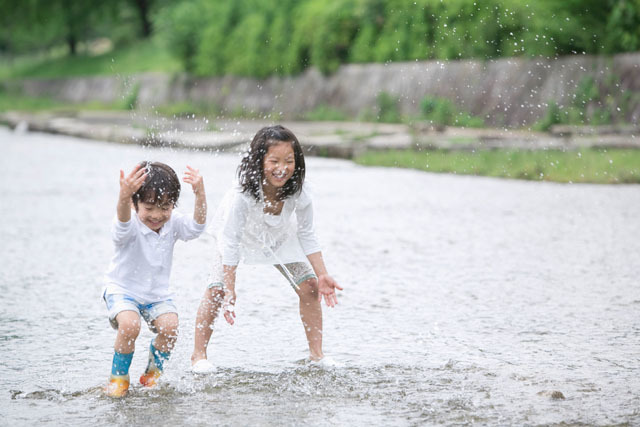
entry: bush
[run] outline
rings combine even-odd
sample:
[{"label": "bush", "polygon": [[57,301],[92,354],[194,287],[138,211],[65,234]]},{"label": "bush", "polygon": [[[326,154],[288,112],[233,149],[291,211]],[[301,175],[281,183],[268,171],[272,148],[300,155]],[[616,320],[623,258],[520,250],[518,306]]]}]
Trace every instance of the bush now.
[{"label": "bush", "polygon": [[640,49],[640,3],[629,1],[599,0],[580,0],[525,2],[521,0],[487,0],[480,2],[457,0],[339,0],[328,2],[321,0],[237,0],[232,2],[200,0],[182,0],[165,7],[158,16],[156,26],[166,38],[187,69],[205,75],[235,74],[261,77],[272,74],[296,74],[313,65],[327,74],[335,70],[340,64],[354,62],[476,58],[485,59],[514,56],[541,56],[548,57],[576,53],[613,53]]},{"label": "bush", "polygon": [[436,125],[463,127],[480,127],[484,126],[484,120],[479,117],[473,116],[466,112],[459,111],[453,102],[446,98],[434,97],[424,97],[420,104],[420,108],[421,118],[427,120]]}]

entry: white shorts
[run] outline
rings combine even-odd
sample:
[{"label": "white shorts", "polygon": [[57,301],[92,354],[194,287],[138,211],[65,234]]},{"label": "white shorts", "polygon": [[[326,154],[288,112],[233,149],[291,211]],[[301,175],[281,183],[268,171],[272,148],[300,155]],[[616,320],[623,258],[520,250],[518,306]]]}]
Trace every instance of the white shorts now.
[{"label": "white shorts", "polygon": [[[298,286],[305,281],[311,279],[317,279],[317,277],[310,266],[304,262],[295,262],[282,265],[279,264],[273,265],[287,280],[290,284]],[[222,265],[216,266],[209,279],[208,288],[224,288],[223,277],[223,272]]]},{"label": "white shorts", "polygon": [[116,317],[121,311],[132,311],[136,312],[143,317],[151,331],[157,333],[154,322],[160,316],[167,313],[177,313],[177,308],[171,299],[145,304],[139,302],[129,295],[123,294],[105,294],[103,298],[106,304],[110,323],[113,329],[118,329],[118,325]]}]

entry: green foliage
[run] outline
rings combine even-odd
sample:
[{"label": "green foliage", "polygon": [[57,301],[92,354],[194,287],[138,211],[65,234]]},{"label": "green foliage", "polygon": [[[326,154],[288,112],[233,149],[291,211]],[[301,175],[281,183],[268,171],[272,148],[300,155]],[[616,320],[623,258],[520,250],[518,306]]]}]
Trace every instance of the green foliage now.
[{"label": "green foliage", "polygon": [[401,122],[401,116],[399,110],[398,104],[399,102],[398,98],[385,92],[382,92],[377,95],[376,102],[377,106],[376,117],[377,121],[381,122],[392,123],[397,123]]},{"label": "green foliage", "polygon": [[170,72],[169,73],[180,71],[181,63],[155,41],[149,40],[128,45],[97,56],[91,56],[87,54],[79,54],[75,56],[68,56],[63,54],[49,55],[38,55],[18,59],[14,61],[0,61],[0,78],[16,78],[20,77],[49,78],[64,76],[72,76],[118,74],[130,74],[148,71]]},{"label": "green foliage", "polygon": [[[0,0],[0,53],[12,55],[35,51],[45,51],[60,45],[66,45],[69,53],[75,55],[82,43],[101,37],[109,37],[113,42],[132,41],[137,33],[138,20],[135,10],[138,2],[130,0],[115,0],[103,2],[78,1],[73,0]],[[152,6],[153,0],[147,0],[148,4]]]},{"label": "green foliage", "polygon": [[165,8],[159,12],[156,18],[156,26],[161,32],[162,38],[174,54],[181,62],[185,70],[192,72],[196,70],[196,56],[201,46],[202,31],[205,26],[206,20],[205,16],[201,13],[202,2],[195,0],[184,0],[186,1],[177,2],[174,6]]},{"label": "green foliage", "polygon": [[459,151],[431,150],[418,151],[410,150],[368,151],[355,159],[357,163],[372,166],[384,166],[409,168],[427,171],[521,179],[573,183],[640,183],[640,151],[629,149],[604,150],[600,149],[587,149],[579,151],[541,150],[533,151],[497,150]]},{"label": "green foliage", "polygon": [[424,97],[420,104],[421,119],[427,120],[436,125],[467,127],[480,127],[484,126],[484,121],[482,118],[473,116],[466,112],[458,110],[454,103],[448,99],[437,97]]},{"label": "green foliage", "polygon": [[533,130],[543,131],[547,131],[554,125],[563,123],[562,113],[560,109],[556,103],[552,101],[548,104],[547,109],[542,119],[541,119],[532,126]]},{"label": "green foliage", "polygon": [[591,125],[596,126],[610,124],[624,120],[626,112],[632,100],[632,96],[628,93],[621,97],[619,102],[613,94],[619,93],[618,77],[613,74],[599,84],[590,76],[585,76],[577,85],[570,104],[561,108],[554,102],[550,102],[543,117],[531,127],[536,130],[547,131],[555,124],[578,125]]},{"label": "green foliage", "polygon": [[140,88],[140,84],[135,84],[127,94],[125,95],[123,100],[124,108],[128,110],[135,110],[137,106],[137,101],[139,93]]},{"label": "green foliage", "polygon": [[75,104],[71,105],[67,103],[60,102],[47,97],[31,97],[22,95],[22,94],[4,90],[0,86],[0,112],[11,111],[27,111],[31,112],[46,111],[50,112],[63,111],[77,111],[78,109],[87,110],[123,110],[121,103],[108,104],[97,102],[93,102],[81,104]]},{"label": "green foliage", "polygon": [[347,120],[347,116],[341,111],[337,109],[324,105],[320,105],[307,113],[302,117],[306,120],[315,121],[342,121]]},{"label": "green foliage", "polygon": [[198,75],[237,75],[263,77],[275,74],[286,75],[300,73],[313,66],[325,73],[332,73],[340,64],[351,63],[473,58],[486,59],[514,56],[539,56],[548,57],[576,53],[607,54],[640,50],[640,0],[542,0],[531,2],[520,0],[336,0],[328,2],[324,0],[175,0],[113,0],[105,2],[93,2],[70,0],[0,0],[0,55],[12,55],[35,50],[47,51],[63,44],[77,54],[82,43],[100,37],[107,37],[118,47],[131,43],[140,37],[147,37],[152,28],[181,63],[183,69]]},{"label": "green foliage", "polygon": [[[338,0],[327,2],[323,0],[277,1],[239,0],[232,2],[197,0],[184,0],[167,7],[162,14],[171,18],[173,27],[184,31],[174,31],[173,37],[183,41],[172,44],[188,69],[203,75],[233,74],[262,77],[272,74],[296,74],[313,65],[325,73],[331,73],[342,63],[402,61],[429,59],[490,58],[527,55],[552,57],[573,53],[610,53],[637,49],[640,45],[640,3],[636,0],[581,0],[526,2],[519,0],[489,0],[478,2],[463,0]],[[184,14],[185,4],[189,4],[190,13]],[[179,37],[187,29],[188,37]],[[188,46],[189,54],[183,52]]]}]

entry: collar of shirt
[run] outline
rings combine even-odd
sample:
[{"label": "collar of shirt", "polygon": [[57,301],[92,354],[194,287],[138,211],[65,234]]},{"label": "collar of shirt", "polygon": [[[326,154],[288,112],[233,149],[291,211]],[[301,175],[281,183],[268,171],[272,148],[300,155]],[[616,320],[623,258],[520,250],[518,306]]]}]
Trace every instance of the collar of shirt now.
[{"label": "collar of shirt", "polygon": [[151,235],[155,235],[159,237],[162,237],[168,233],[168,225],[170,221],[170,220],[165,223],[162,227],[158,233],[151,229],[147,226],[141,221],[136,212],[135,216],[138,227],[142,234],[146,236]]}]

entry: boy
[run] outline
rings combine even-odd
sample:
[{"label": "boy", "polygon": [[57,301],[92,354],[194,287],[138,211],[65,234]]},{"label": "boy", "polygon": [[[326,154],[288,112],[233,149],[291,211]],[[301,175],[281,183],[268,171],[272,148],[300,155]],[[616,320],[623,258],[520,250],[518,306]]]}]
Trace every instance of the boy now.
[{"label": "boy", "polygon": [[[148,387],[154,386],[163,369],[163,364],[168,358],[177,338],[178,317],[169,286],[173,249],[176,240],[190,240],[199,236],[205,229],[207,207],[203,180],[198,171],[188,166],[183,181],[191,185],[195,194],[195,210],[192,218],[173,211],[180,194],[180,182],[174,170],[165,164],[156,162],[142,162],[127,176],[120,170],[120,192],[117,207],[117,215],[112,227],[112,238],[115,244],[115,254],[106,274],[103,294],[112,327],[117,330],[111,374],[105,393],[112,397],[121,397],[127,394],[129,386],[129,369],[135,347],[135,341],[140,331],[140,314],[153,332],[157,334],[151,342],[147,367],[140,379],[141,384]],[[132,203],[135,210],[133,217],[131,207]]]}]

